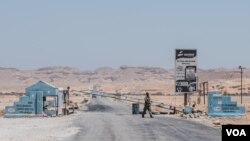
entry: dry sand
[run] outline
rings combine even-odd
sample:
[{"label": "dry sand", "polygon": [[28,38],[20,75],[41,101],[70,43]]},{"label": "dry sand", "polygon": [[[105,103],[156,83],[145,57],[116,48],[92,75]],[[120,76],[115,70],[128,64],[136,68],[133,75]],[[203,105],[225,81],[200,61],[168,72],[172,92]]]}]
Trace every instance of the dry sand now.
[{"label": "dry sand", "polygon": [[[12,95],[0,95],[0,129],[0,140],[7,141],[24,141],[28,140],[39,141],[45,141],[43,140],[49,141],[62,140],[72,135],[78,133],[79,129],[75,127],[72,127],[72,121],[77,117],[78,113],[73,114],[68,116],[50,117],[44,117],[22,118],[4,118],[3,115],[4,107],[8,105],[13,105],[13,102],[18,100],[20,96]],[[86,104],[80,104],[84,99],[88,99],[89,96],[80,96],[82,97],[71,96],[70,99],[74,102],[79,103],[79,108],[84,108]]]},{"label": "dry sand", "polygon": [[43,140],[50,141],[61,140],[78,132],[78,128],[74,127],[71,127],[72,121],[76,115],[72,115],[68,116],[59,117],[47,118],[40,117],[32,118],[6,118],[0,117],[0,140],[7,141],[25,141],[29,140],[36,141],[45,141]]}]

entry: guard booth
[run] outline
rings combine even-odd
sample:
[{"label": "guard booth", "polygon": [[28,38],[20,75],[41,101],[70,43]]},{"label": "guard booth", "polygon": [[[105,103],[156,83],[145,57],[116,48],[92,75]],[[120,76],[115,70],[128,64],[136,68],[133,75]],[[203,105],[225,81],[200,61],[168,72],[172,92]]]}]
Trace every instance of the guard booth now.
[{"label": "guard booth", "polygon": [[56,116],[60,114],[62,114],[62,110],[59,110],[63,105],[64,102],[63,89],[60,89],[46,82],[42,81],[38,81],[38,82],[31,86],[27,88],[26,89],[25,95],[20,97],[19,101],[15,102],[14,102],[13,106],[6,106],[5,109],[5,117],[21,117],[45,115],[50,116]]},{"label": "guard booth", "polygon": [[245,114],[245,107],[243,106],[238,106],[236,101],[232,101],[230,96],[225,96],[219,91],[212,91],[208,92],[208,115],[211,116],[241,116]]}]

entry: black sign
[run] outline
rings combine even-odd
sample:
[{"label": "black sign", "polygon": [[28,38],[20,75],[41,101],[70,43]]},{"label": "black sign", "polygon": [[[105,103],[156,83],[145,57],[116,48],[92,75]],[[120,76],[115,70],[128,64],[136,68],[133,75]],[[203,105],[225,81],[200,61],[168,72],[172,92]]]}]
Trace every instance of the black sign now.
[{"label": "black sign", "polygon": [[181,49],[176,49],[176,59],[183,58],[196,58],[197,54],[196,50]]},{"label": "black sign", "polygon": [[175,71],[176,71],[175,75],[176,83],[176,93],[189,93],[196,92],[197,90],[197,50],[193,49],[176,49],[176,53],[175,57],[176,61],[176,66]]},{"label": "black sign", "polygon": [[222,125],[222,141],[236,140],[237,141],[249,141],[250,135],[250,125]]}]

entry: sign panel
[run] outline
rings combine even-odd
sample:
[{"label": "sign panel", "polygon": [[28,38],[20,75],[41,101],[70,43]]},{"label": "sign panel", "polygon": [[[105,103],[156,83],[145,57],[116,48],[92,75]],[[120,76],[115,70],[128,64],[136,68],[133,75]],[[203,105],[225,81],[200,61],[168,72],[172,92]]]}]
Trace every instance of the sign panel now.
[{"label": "sign panel", "polygon": [[175,75],[176,83],[175,92],[178,93],[191,93],[196,92],[197,88],[197,50],[195,49],[176,49],[175,56],[175,61],[176,59],[175,66]]}]

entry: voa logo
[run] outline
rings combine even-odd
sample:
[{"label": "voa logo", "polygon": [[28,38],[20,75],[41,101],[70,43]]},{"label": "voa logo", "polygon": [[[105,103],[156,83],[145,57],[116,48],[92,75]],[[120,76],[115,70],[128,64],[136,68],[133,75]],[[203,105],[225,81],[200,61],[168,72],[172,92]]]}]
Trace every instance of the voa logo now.
[{"label": "voa logo", "polygon": [[226,129],[227,135],[229,136],[233,136],[237,137],[242,136],[246,136],[246,133],[244,129],[238,130],[240,129]]}]

